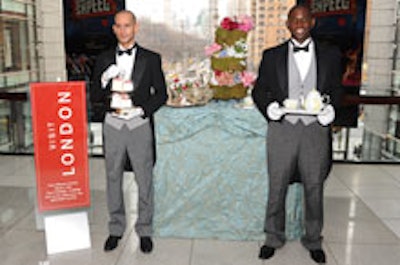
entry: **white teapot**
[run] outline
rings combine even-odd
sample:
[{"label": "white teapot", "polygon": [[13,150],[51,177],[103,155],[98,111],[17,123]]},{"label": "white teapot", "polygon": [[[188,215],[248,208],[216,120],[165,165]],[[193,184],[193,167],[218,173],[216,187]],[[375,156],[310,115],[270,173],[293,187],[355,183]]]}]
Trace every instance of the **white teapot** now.
[{"label": "white teapot", "polygon": [[317,112],[321,110],[323,106],[324,101],[324,97],[322,97],[320,93],[315,88],[311,90],[307,95],[304,102],[304,106],[305,110],[315,112]]}]

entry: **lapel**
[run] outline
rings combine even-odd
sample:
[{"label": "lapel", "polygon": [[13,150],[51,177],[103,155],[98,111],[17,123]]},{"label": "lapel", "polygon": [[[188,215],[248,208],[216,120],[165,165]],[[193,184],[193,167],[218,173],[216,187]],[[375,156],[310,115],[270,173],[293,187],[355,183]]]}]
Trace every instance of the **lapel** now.
[{"label": "lapel", "polygon": [[142,79],[146,66],[146,59],[142,48],[138,45],[137,48],[134,65],[132,75],[132,79],[135,87],[139,87],[140,82]]},{"label": "lapel", "polygon": [[108,54],[107,52],[106,58],[107,64],[116,64],[116,50],[114,49],[109,49]]},{"label": "lapel", "polygon": [[317,88],[320,92],[324,92],[321,90],[323,90],[325,82],[327,79],[327,73],[328,75],[327,69],[325,66],[326,62],[328,62],[326,58],[326,54],[323,52],[323,48],[315,41],[315,52],[316,56],[317,72]]},{"label": "lapel", "polygon": [[289,96],[288,95],[288,42],[286,42],[282,47],[282,48],[278,50],[276,65],[278,80],[279,87],[280,87],[283,92],[285,97]]}]

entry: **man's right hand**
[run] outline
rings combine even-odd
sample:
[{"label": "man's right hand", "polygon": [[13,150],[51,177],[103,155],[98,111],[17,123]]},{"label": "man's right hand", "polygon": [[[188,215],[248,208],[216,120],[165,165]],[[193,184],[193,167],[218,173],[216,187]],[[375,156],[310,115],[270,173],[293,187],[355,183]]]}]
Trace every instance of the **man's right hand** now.
[{"label": "man's right hand", "polygon": [[274,121],[280,120],[281,118],[284,114],[284,112],[281,107],[280,107],[278,102],[275,101],[271,103],[267,106],[267,114],[270,119]]},{"label": "man's right hand", "polygon": [[117,77],[120,71],[118,67],[114,64],[112,64],[103,72],[101,78],[101,82],[102,88],[105,88],[110,80],[113,78]]}]

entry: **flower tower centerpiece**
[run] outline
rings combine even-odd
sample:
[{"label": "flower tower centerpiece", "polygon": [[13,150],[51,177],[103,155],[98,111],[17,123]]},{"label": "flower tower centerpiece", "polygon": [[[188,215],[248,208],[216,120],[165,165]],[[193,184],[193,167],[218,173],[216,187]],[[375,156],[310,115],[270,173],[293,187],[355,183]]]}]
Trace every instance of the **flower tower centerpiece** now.
[{"label": "flower tower centerpiece", "polygon": [[247,65],[247,52],[248,50],[246,41],[248,32],[254,28],[252,17],[248,16],[241,16],[237,18],[231,18],[227,17],[223,19],[220,25],[216,30],[215,35],[215,42],[205,48],[206,55],[211,57],[211,62],[212,76],[209,83],[210,88],[214,91],[214,99],[221,99],[225,100],[230,99],[239,99],[244,98],[247,94],[247,90],[254,81],[255,77],[253,73],[246,71]]}]

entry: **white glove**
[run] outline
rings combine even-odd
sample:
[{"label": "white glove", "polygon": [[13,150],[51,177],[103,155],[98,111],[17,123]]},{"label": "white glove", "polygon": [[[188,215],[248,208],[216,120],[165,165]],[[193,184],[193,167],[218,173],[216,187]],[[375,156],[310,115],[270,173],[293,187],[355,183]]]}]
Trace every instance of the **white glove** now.
[{"label": "white glove", "polygon": [[118,117],[128,120],[133,118],[142,116],[144,113],[143,109],[140,107],[134,107],[136,108],[125,109],[121,110],[121,111],[118,115]]},{"label": "white glove", "polygon": [[119,68],[115,64],[111,64],[102,74],[101,79],[102,88],[105,88],[110,80],[113,78],[117,77],[120,72]]},{"label": "white glove", "polygon": [[278,102],[274,101],[275,102],[270,103],[267,108],[267,114],[270,119],[275,121],[281,119],[281,118],[284,114],[284,112],[280,106],[279,106]]},{"label": "white glove", "polygon": [[332,105],[328,104],[329,105],[325,106],[317,116],[317,119],[320,124],[324,126],[326,126],[334,121],[335,117],[335,111]]},{"label": "white glove", "polygon": [[136,117],[137,116],[142,116],[144,113],[143,109],[140,107],[134,107],[132,111],[131,109],[132,113],[132,115]]}]

